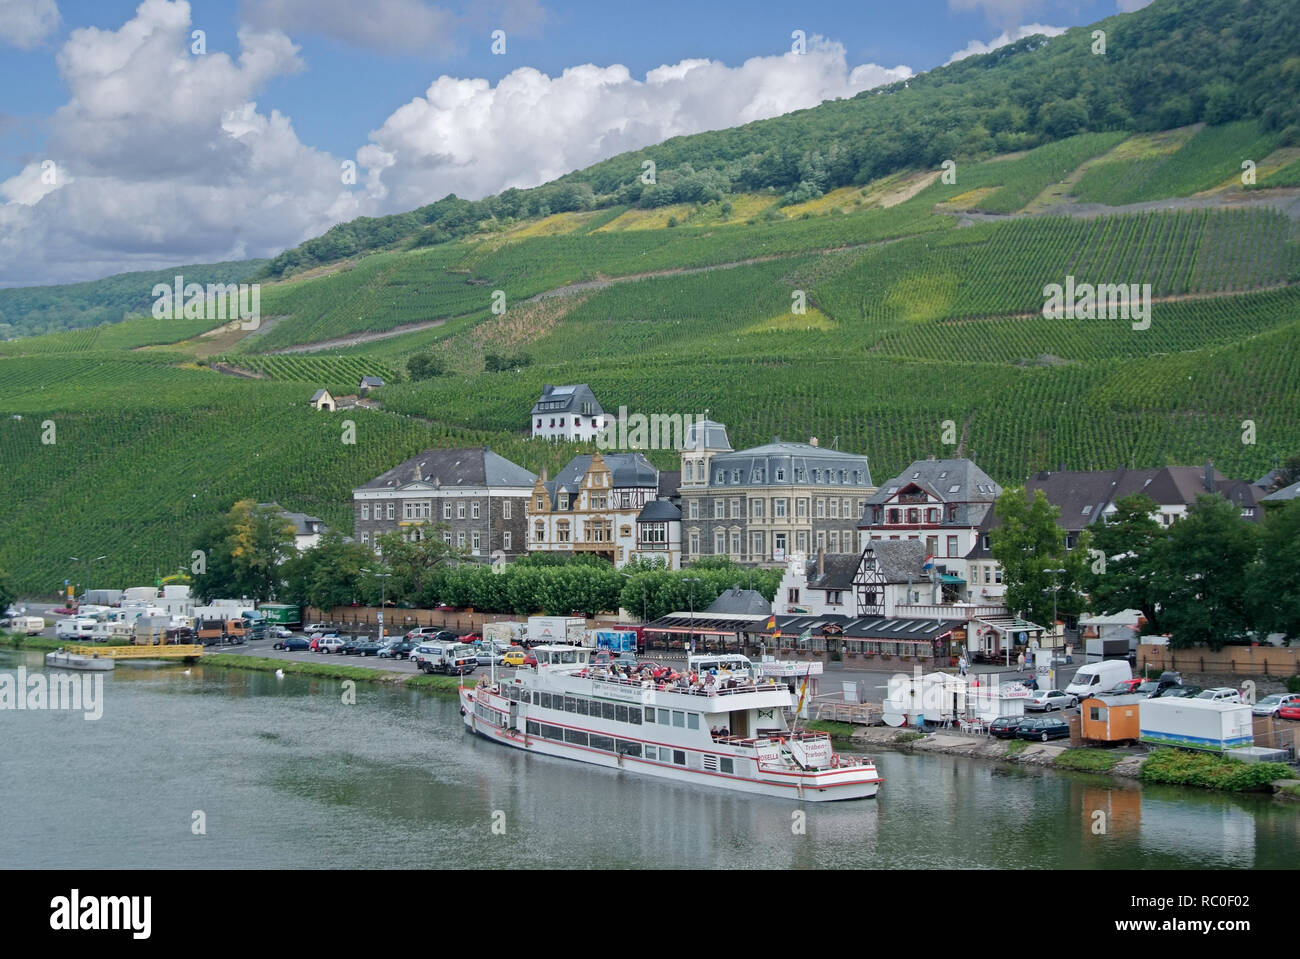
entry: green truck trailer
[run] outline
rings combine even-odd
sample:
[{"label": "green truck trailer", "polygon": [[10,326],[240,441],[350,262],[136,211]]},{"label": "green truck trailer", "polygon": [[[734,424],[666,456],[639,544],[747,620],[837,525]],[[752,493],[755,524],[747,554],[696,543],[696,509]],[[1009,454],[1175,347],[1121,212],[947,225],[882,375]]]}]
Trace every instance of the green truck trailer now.
[{"label": "green truck trailer", "polygon": [[263,615],[267,624],[286,626],[302,626],[301,607],[297,605],[281,604],[261,604],[257,611]]}]

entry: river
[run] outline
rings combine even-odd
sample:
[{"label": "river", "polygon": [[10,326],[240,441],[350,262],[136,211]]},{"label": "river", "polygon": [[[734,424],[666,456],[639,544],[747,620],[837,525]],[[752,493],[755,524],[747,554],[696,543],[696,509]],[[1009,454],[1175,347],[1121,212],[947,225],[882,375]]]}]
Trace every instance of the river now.
[{"label": "river", "polygon": [[[369,868],[373,867],[592,868],[1140,868],[1144,869],[1293,868],[1300,848],[1300,807],[1264,796],[1235,796],[948,757],[880,753],[876,758],[885,783],[877,800],[806,805],[670,783],[511,750],[467,734],[452,696],[358,683],[355,706],[344,704],[339,681],[207,667],[119,665],[105,680],[103,718],[93,722],[72,711],[0,710],[0,868]],[[41,653],[0,649],[0,672],[42,670]]]}]

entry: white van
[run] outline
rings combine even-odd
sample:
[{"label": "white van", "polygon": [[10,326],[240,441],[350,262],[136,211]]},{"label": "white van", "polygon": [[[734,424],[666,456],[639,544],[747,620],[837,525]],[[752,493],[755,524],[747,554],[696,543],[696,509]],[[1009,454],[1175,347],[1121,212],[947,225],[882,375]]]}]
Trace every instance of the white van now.
[{"label": "white van", "polygon": [[1117,684],[1133,678],[1131,669],[1127,660],[1107,660],[1080,667],[1069,685],[1065,687],[1064,692],[1078,697],[1080,701],[1090,696],[1108,692]]}]

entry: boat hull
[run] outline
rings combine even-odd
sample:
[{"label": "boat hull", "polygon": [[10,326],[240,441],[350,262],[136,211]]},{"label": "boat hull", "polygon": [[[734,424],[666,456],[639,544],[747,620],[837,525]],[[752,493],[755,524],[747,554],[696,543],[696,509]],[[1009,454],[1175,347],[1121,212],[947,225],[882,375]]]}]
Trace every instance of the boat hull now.
[{"label": "boat hull", "polygon": [[112,671],[115,667],[115,661],[109,657],[92,657],[56,651],[47,652],[44,659],[46,667],[73,670],[99,672]]},{"label": "boat hull", "polygon": [[873,765],[814,771],[771,771],[762,779],[682,767],[640,757],[617,755],[580,746],[534,737],[487,722],[476,715],[469,689],[460,689],[461,710],[467,729],[483,738],[527,752],[556,757],[667,780],[803,802],[822,802],[874,798],[882,781]]}]

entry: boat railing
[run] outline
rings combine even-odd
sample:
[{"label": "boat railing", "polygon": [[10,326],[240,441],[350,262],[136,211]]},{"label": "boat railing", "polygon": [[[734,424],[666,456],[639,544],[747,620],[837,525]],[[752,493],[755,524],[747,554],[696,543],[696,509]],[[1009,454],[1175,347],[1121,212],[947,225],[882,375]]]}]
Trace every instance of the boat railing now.
[{"label": "boat railing", "polygon": [[763,691],[770,691],[781,688],[782,684],[774,682],[757,682],[750,680],[738,683],[734,686],[699,684],[693,686],[651,679],[629,679],[621,676],[615,677],[602,673],[588,672],[584,678],[606,683],[633,688],[651,689],[656,691],[709,697],[733,695]]}]

